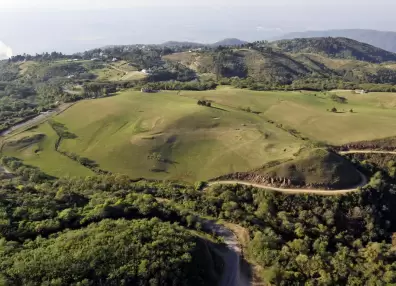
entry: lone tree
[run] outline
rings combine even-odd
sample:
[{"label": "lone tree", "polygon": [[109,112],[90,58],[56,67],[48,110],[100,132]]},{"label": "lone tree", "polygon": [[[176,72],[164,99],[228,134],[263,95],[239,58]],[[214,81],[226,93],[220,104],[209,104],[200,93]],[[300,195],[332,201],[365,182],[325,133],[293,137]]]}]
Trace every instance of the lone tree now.
[{"label": "lone tree", "polygon": [[211,102],[209,101],[202,100],[198,100],[197,104],[201,106],[211,107]]},{"label": "lone tree", "polygon": [[334,106],[331,110],[331,112],[336,113],[337,111],[337,110]]},{"label": "lone tree", "polygon": [[354,110],[352,109],[350,109],[350,113],[354,113]]}]

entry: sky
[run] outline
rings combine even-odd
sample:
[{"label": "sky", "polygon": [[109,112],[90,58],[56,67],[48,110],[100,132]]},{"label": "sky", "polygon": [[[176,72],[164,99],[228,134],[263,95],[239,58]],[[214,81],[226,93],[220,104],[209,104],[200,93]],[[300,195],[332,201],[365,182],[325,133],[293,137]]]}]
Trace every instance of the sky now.
[{"label": "sky", "polygon": [[[55,1],[51,0],[2,0],[0,4],[0,8],[31,8],[35,7],[40,8],[74,9],[99,9],[122,8],[141,7],[176,6],[180,7],[181,6],[185,7],[192,6],[211,6],[215,5],[220,6],[270,6],[282,4],[289,4],[294,3],[297,1],[287,0],[274,1],[250,0],[246,1],[238,0],[202,0],[198,1],[184,0],[169,0],[165,1],[161,0],[114,0],[110,1],[104,0],[59,0]],[[317,3],[319,1],[309,0],[300,1],[305,5]]]},{"label": "sky", "polygon": [[294,31],[358,28],[384,30],[396,30],[396,18],[393,14],[396,8],[396,0],[334,0],[330,1],[320,0],[203,0],[196,1],[186,0],[40,0],[0,0],[0,58],[11,50],[13,54],[50,52],[54,50],[66,53],[73,53],[107,45],[128,44],[154,44],[172,40],[211,43],[225,38],[234,37],[249,41],[269,39]]}]

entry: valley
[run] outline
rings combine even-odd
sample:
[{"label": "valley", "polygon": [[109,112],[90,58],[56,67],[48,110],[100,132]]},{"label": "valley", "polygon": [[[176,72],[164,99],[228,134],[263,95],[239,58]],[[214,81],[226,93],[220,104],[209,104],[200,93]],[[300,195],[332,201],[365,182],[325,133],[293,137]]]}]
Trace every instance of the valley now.
[{"label": "valley", "polygon": [[54,52],[34,55],[19,55],[0,63],[0,274],[0,285],[228,285],[391,285],[396,283],[395,249],[396,203],[396,54],[346,38],[312,38],[249,43],[230,38],[212,45],[197,44],[189,42],[168,42],[161,45],[136,45],[110,46],[69,55]]}]

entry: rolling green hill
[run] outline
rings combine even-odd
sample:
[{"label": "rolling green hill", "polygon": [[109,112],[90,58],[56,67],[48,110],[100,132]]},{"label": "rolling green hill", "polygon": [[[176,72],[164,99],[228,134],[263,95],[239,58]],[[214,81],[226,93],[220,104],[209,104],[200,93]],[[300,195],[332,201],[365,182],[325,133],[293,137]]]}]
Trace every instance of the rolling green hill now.
[{"label": "rolling green hill", "polygon": [[[199,106],[194,96],[177,96],[176,92],[150,94],[128,91],[114,97],[80,102],[54,119],[58,122],[63,123],[71,133],[75,134],[76,138],[62,140],[59,150],[88,158],[96,162],[102,169],[130,175],[135,178],[141,177],[180,180],[193,182],[200,179],[207,179],[227,173],[255,168],[265,162],[280,158],[286,158],[298,150],[301,143],[287,132],[263,120],[254,113],[215,104],[211,108]],[[17,142],[7,144],[3,150],[6,155],[22,158],[29,164],[39,166],[45,171],[53,175],[59,175],[58,169],[62,168],[59,162],[70,165],[70,167],[64,166],[73,174],[73,165],[77,163],[54,151],[57,136],[47,123],[12,140]],[[43,141],[27,144],[19,139],[31,136],[44,133]]]},{"label": "rolling green hill", "polygon": [[333,152],[323,149],[308,149],[302,148],[294,157],[287,160],[279,160],[267,163],[260,168],[246,172],[227,174],[216,179],[221,180],[241,181],[259,184],[267,186],[286,188],[321,189],[344,189],[353,188],[362,182],[362,177],[350,161]]},{"label": "rolling green hill", "polygon": [[[51,175],[60,176],[67,174],[73,176],[93,174],[86,162],[103,170],[129,175],[134,178],[167,179],[192,182],[209,179],[226,174],[256,169],[269,161],[290,159],[303,146],[310,146],[319,142],[338,146],[352,142],[396,136],[396,125],[395,120],[396,96],[391,93],[354,94],[349,91],[339,91],[332,93],[298,92],[260,92],[224,87],[215,90],[200,92],[188,91],[147,94],[130,90],[107,98],[81,101],[53,119],[64,125],[64,130],[73,135],[61,140],[57,153],[55,149],[59,137],[50,124],[46,123],[8,139],[3,149],[3,155],[20,158],[30,165],[37,166]],[[211,102],[212,107],[201,106],[196,103],[200,100]],[[329,112],[335,106],[338,112]],[[344,98],[341,104],[338,98]]]},{"label": "rolling green hill", "polygon": [[290,186],[301,186],[319,188],[328,188],[333,189],[352,188],[361,182],[361,177],[354,166],[348,161],[342,157],[334,153],[329,152],[325,150],[318,149],[302,152],[296,159],[273,166],[269,168],[264,168],[255,172],[257,174],[265,178],[270,178],[276,181],[281,181],[285,179],[285,177]]}]

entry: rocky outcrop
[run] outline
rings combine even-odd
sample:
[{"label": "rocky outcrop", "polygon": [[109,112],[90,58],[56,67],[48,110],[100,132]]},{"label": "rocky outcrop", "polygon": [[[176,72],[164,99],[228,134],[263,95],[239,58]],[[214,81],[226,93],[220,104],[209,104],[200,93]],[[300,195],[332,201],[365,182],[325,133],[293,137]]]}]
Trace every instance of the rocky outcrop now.
[{"label": "rocky outcrop", "polygon": [[242,181],[264,185],[271,187],[282,188],[291,188],[296,189],[294,188],[309,189],[318,189],[329,190],[336,189],[336,186],[330,186],[323,184],[307,184],[304,182],[294,181],[288,178],[279,178],[275,177],[263,176],[262,174],[245,172],[238,172],[236,173],[228,174],[214,179],[209,181],[226,181],[230,180],[235,181]]},{"label": "rocky outcrop", "polygon": [[377,140],[356,142],[346,144],[332,148],[336,151],[362,150],[379,151],[396,151],[396,137],[392,137],[390,138],[386,138]]}]

